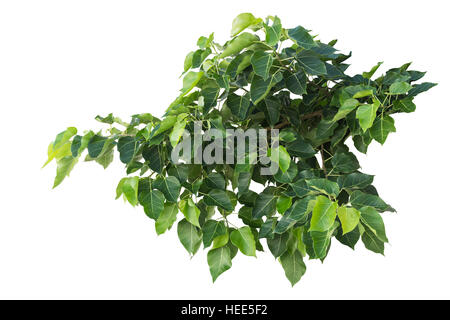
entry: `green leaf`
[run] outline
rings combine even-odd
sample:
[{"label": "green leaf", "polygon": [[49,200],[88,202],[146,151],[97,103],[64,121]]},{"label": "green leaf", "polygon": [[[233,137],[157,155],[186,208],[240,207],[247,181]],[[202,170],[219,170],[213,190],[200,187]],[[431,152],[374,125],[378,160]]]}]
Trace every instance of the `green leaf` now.
[{"label": "green leaf", "polygon": [[200,211],[193,201],[190,198],[186,200],[181,200],[178,205],[180,210],[183,214],[188,222],[195,226],[200,227],[199,221]]},{"label": "green leaf", "polygon": [[382,241],[386,243],[389,242],[386,236],[385,227],[383,220],[381,216],[374,208],[370,207],[362,207],[364,208],[360,208],[361,214],[361,219],[363,222],[365,226],[369,227],[370,230]]},{"label": "green leaf", "polygon": [[164,233],[171,228],[174,222],[176,221],[177,217],[178,209],[176,204],[172,203],[166,203],[163,210],[157,219],[156,223],[155,224],[155,228],[158,235],[160,235]]},{"label": "green leaf", "polygon": [[126,199],[132,206],[136,206],[138,203],[138,193],[139,177],[134,177],[124,178],[119,184],[121,190],[119,191],[124,195]]},{"label": "green leaf", "polygon": [[282,76],[281,73],[276,73],[264,81],[263,77],[255,76],[254,77],[250,87],[250,95],[252,102],[256,105],[262,100],[266,97],[272,87],[277,83],[282,80]]},{"label": "green leaf", "polygon": [[359,162],[354,154],[350,152],[341,152],[333,156],[332,160],[332,164],[335,170],[339,172],[346,173],[350,173],[355,171],[360,168]]},{"label": "green leaf", "polygon": [[148,217],[152,219],[157,220],[164,209],[164,203],[165,199],[163,193],[158,190],[153,190],[149,189],[147,190],[139,191],[138,199],[140,204],[144,207],[144,211]]},{"label": "green leaf", "polygon": [[55,139],[53,143],[53,149],[56,150],[58,149],[68,142],[69,142],[70,138],[72,138],[77,133],[77,129],[74,127],[68,127],[66,130],[58,134]]},{"label": "green leaf", "polygon": [[252,215],[254,219],[259,219],[263,217],[263,216],[267,216],[268,217],[274,214],[276,210],[277,198],[275,195],[268,193],[264,193],[264,192],[259,194],[256,200],[253,208]]},{"label": "green leaf", "polygon": [[413,98],[404,98],[406,99],[399,100],[395,100],[393,104],[394,105],[394,109],[403,112],[410,113],[415,111],[416,110],[416,106],[413,102]]},{"label": "green leaf", "polygon": [[365,104],[360,106],[359,106],[356,113],[356,117],[359,121],[359,123],[364,132],[368,130],[372,125],[376,117],[376,115],[379,105],[377,104]]},{"label": "green leaf", "polygon": [[242,50],[248,47],[259,40],[259,38],[255,35],[250,33],[244,32],[229,42],[225,49],[224,50],[219,56],[219,58],[223,58],[240,53]]},{"label": "green leaf", "polygon": [[280,196],[277,201],[276,207],[278,212],[281,214],[283,214],[291,207],[292,203],[292,197]]},{"label": "green leaf", "polygon": [[290,184],[290,185],[297,196],[301,198],[307,195],[311,190],[304,179],[302,179],[295,181],[296,182]]},{"label": "green leaf", "polygon": [[244,193],[248,192],[251,181],[252,175],[250,172],[240,172],[238,178],[238,197],[242,196]]},{"label": "green leaf", "polygon": [[311,231],[311,236],[314,253],[316,258],[323,260],[326,256],[328,252],[329,246],[330,248],[331,239],[332,235],[339,225],[339,223],[338,222],[334,222],[330,228],[329,230],[321,232],[315,231]]},{"label": "green leaf", "polygon": [[267,122],[269,123],[271,127],[273,127],[279,122],[280,116],[280,111],[282,107],[280,102],[276,99],[271,98],[269,99],[264,100],[265,111],[266,117]]},{"label": "green leaf", "polygon": [[297,55],[297,60],[301,66],[306,72],[307,73],[311,75],[323,75],[327,73],[326,67],[324,62],[314,55],[306,53],[302,54]]},{"label": "green leaf", "polygon": [[275,16],[273,19],[273,23],[269,27],[269,25],[264,23],[264,27],[266,35],[266,41],[267,45],[271,46],[275,46],[280,40],[281,36],[282,28],[281,22],[279,18]]},{"label": "green leaf", "polygon": [[250,65],[251,65],[251,58],[254,52],[250,51],[246,51],[241,54],[237,55],[229,64],[226,70],[225,74],[231,76],[229,77],[234,78]]},{"label": "green leaf", "polygon": [[310,49],[317,46],[316,42],[313,39],[307,30],[300,26],[296,26],[298,27],[292,29],[288,29],[288,35],[296,44],[305,49]]},{"label": "green leaf", "polygon": [[298,169],[297,164],[295,164],[292,160],[287,171],[285,173],[281,170],[277,170],[277,172],[274,176],[274,178],[277,182],[284,183],[291,183],[296,177],[298,173]]},{"label": "green leaf", "polygon": [[322,193],[336,197],[339,195],[340,190],[339,185],[335,182],[322,178],[318,179],[310,179],[306,180],[307,186],[311,189],[316,190]]},{"label": "green leaf", "polygon": [[267,242],[269,249],[275,258],[279,257],[285,253],[287,249],[287,243],[289,239],[289,233],[283,233],[281,234],[274,234],[273,238],[267,238]]},{"label": "green leaf", "polygon": [[232,211],[234,208],[228,195],[224,190],[214,189],[204,196],[204,200],[207,205],[212,206],[216,206],[221,208],[227,211]]},{"label": "green leaf", "polygon": [[195,255],[198,250],[200,246],[202,241],[202,237],[200,229],[189,223],[185,218],[178,223],[177,231],[179,239],[182,244],[185,248],[191,255]]},{"label": "green leaf", "polygon": [[281,145],[274,149],[271,149],[271,152],[270,157],[271,161],[277,163],[282,171],[283,172],[285,173],[289,169],[291,161],[290,155],[284,147]]},{"label": "green leaf", "polygon": [[306,271],[306,265],[304,264],[302,256],[298,250],[291,253],[287,250],[280,258],[280,262],[285,272],[286,277],[290,282],[293,287],[298,281],[299,282],[302,277]]},{"label": "green leaf", "polygon": [[220,275],[224,272],[231,268],[232,264],[230,253],[230,250],[227,246],[222,247],[210,250],[207,255],[207,259],[213,281],[214,283]]},{"label": "green leaf", "polygon": [[356,209],[355,208],[345,207],[339,207],[337,213],[342,226],[343,231],[343,235],[344,235],[350,232],[356,228],[359,222],[361,213]]},{"label": "green leaf", "polygon": [[[190,71],[184,76],[183,81],[183,87],[181,91],[181,95],[183,96],[187,94],[196,86],[203,76],[204,74],[205,73],[201,71],[199,72]],[[157,132],[161,134],[162,131]],[[174,122],[176,121],[170,120]],[[162,128],[162,123],[161,126]]]},{"label": "green leaf", "polygon": [[286,232],[290,228],[296,224],[296,223],[305,221],[308,215],[311,210],[311,204],[310,206],[311,201],[314,201],[314,198],[310,197],[307,197],[296,201],[282,217],[280,221],[276,225],[274,232],[280,234]]},{"label": "green leaf", "polygon": [[225,225],[223,221],[208,220],[203,226],[202,228],[203,238],[203,243],[205,248],[209,247],[215,238],[226,235],[227,231]]},{"label": "green leaf", "polygon": [[261,19],[257,19],[250,13],[241,13],[233,20],[232,24],[231,37],[233,37],[237,35],[244,30],[254,24],[258,23]]},{"label": "green leaf", "polygon": [[266,80],[268,79],[269,75],[270,68],[272,67],[273,61],[273,57],[268,53],[261,51],[257,51],[255,52],[254,52],[251,58],[251,63],[253,67],[255,74]]},{"label": "green leaf", "polygon": [[232,93],[228,95],[227,101],[227,105],[231,110],[233,114],[234,115],[240,120],[244,120],[247,118],[251,102],[250,101],[250,94],[248,93],[244,95],[240,96],[237,95],[233,93]]},{"label": "green leaf", "polygon": [[314,231],[323,232],[327,231],[333,226],[337,213],[338,204],[335,202],[328,199],[327,197],[321,195],[316,198],[316,202],[314,207],[312,216],[311,221],[310,231]]},{"label": "green leaf", "polygon": [[120,154],[120,159],[123,163],[128,164],[133,158],[139,146],[139,142],[133,137],[128,136],[124,137],[120,137],[118,141],[117,148]]},{"label": "green leaf", "polygon": [[244,255],[251,256],[256,256],[256,246],[254,237],[250,227],[246,226],[241,228],[240,228],[231,232],[230,239],[233,244],[234,245],[239,248],[239,249]]},{"label": "green leaf", "polygon": [[53,188],[55,188],[60,184],[61,184],[65,177],[69,176],[70,173],[78,161],[78,158],[75,158],[71,156],[66,156],[62,158],[57,160],[57,173],[54,181]]},{"label": "green leaf", "polygon": [[286,86],[288,90],[295,94],[300,95],[306,94],[307,78],[305,73],[302,69],[301,71],[289,75],[286,79]]},{"label": "green leaf", "polygon": [[186,128],[187,120],[185,119],[186,115],[184,114],[177,116],[177,121],[174,126],[172,130],[169,139],[170,137],[170,142],[173,148],[174,147],[178,144],[178,143],[184,132],[185,126]]},{"label": "green leaf", "polygon": [[369,206],[374,208],[382,212],[387,211],[395,211],[395,210],[383,201],[380,197],[357,190],[357,191],[352,192],[352,193],[349,200],[352,205],[353,206],[358,209],[361,210],[362,207]]},{"label": "green leaf", "polygon": [[371,251],[384,255],[384,243],[378,239],[378,237],[371,231],[366,229],[362,236],[362,240],[366,248]]},{"label": "green leaf", "polygon": [[365,79],[370,79],[383,63],[384,62],[378,62],[377,65],[376,65],[373,67],[372,68],[369,72],[363,72],[362,75]]},{"label": "green leaf", "polygon": [[359,228],[355,228],[354,230],[344,235],[342,233],[342,229],[339,229],[339,231],[337,235],[336,233],[336,238],[338,241],[354,250],[356,243],[359,241],[360,237],[360,233]]},{"label": "green leaf", "polygon": [[163,168],[163,161],[162,156],[160,150],[160,146],[156,145],[153,146],[144,148],[142,152],[142,155],[144,159],[148,162],[148,166],[154,171],[158,173],[161,173]]},{"label": "green leaf", "polygon": [[406,94],[412,87],[409,83],[401,81],[402,82],[394,82],[389,88],[389,93],[393,95],[397,95]]},{"label": "green leaf", "polygon": [[154,183],[154,187],[162,192],[167,200],[167,201],[176,203],[180,193],[181,187],[180,183],[177,178],[170,176],[166,178],[161,177],[155,180]]},{"label": "green leaf", "polygon": [[297,137],[295,141],[292,142],[287,144],[287,150],[290,155],[297,156],[306,159],[313,157],[316,153],[316,151],[312,146],[312,145],[307,142],[301,137]]},{"label": "green leaf", "polygon": [[345,100],[341,107],[339,109],[336,115],[334,116],[333,120],[334,122],[344,118],[351,112],[359,105],[359,101],[353,98],[351,98],[346,100]]},{"label": "green leaf", "polygon": [[108,138],[97,135],[94,135],[90,140],[88,144],[88,152],[89,156],[93,159],[97,158],[101,153],[105,144],[108,139]]},{"label": "green leaf", "polygon": [[374,177],[373,175],[369,175],[358,172],[354,172],[346,175],[339,176],[338,181],[339,186],[344,189],[347,188],[358,189],[362,189],[372,184]]},{"label": "green leaf", "polygon": [[412,89],[408,92],[408,96],[411,97],[417,96],[419,94],[427,91],[436,86],[437,86],[437,83],[430,83],[426,82],[428,83],[423,83],[416,85],[414,85]]},{"label": "green leaf", "polygon": [[388,115],[385,115],[384,117],[378,118],[370,129],[370,133],[373,138],[382,145],[384,144],[390,132],[396,132],[395,123],[393,118]]}]

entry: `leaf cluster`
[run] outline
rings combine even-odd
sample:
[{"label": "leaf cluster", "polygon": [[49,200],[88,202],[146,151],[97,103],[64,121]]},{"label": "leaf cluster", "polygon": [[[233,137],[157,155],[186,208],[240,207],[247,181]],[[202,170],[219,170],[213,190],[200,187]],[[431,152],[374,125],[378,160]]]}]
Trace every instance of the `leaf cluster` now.
[{"label": "leaf cluster", "polygon": [[[123,197],[133,206],[142,206],[146,215],[155,221],[156,233],[163,234],[175,224],[180,241],[191,256],[202,246],[208,250],[207,258],[213,281],[232,266],[232,260],[239,253],[252,257],[264,249],[264,241],[272,255],[279,260],[291,285],[297,283],[306,271],[304,258],[325,260],[333,239],[353,249],[360,239],[367,249],[382,254],[388,241],[381,213],[395,210],[381,199],[373,183],[373,176],[361,172],[358,160],[347,144],[352,143],[359,152],[366,153],[373,140],[384,145],[388,136],[396,130],[393,116],[398,113],[410,113],[416,110],[414,98],[437,84],[427,82],[417,83],[426,73],[409,69],[410,63],[387,71],[383,76],[373,78],[381,63],[361,74],[347,75],[349,54],[341,53],[335,47],[337,41],[322,42],[301,26],[288,29],[283,27],[279,18],[270,16],[264,20],[245,12],[233,20],[231,39],[222,45],[215,42],[214,34],[199,38],[196,49],[187,55],[184,62],[183,85],[179,95],[170,105],[161,119],[147,113],[133,115],[130,122],[125,122],[111,114],[95,119],[110,126],[106,130],[85,132],[79,135],[73,127],[59,133],[48,149],[48,162],[56,159],[57,171],[54,186],[59,185],[83,155],[85,161],[94,161],[106,168],[112,162],[116,150],[127,174],[117,185],[117,197]],[[226,129],[280,129],[279,171],[273,175],[260,175],[261,164],[173,164],[169,154],[180,141],[185,130],[194,134],[193,121],[201,121],[204,130],[214,128],[226,134]]]}]

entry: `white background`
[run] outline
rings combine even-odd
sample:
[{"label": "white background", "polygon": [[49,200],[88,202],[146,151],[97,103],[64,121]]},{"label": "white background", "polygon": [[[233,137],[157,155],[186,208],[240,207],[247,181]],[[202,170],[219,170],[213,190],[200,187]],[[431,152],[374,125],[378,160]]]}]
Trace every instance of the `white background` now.
[{"label": "white background", "polygon": [[[0,5],[0,108],[2,137],[0,163],[0,298],[81,298],[168,299],[172,298],[295,299],[330,298],[450,298],[449,211],[449,94],[448,33],[450,26],[446,1],[280,1],[50,1],[2,1]],[[48,143],[67,126],[75,126],[81,131],[102,126],[93,119],[98,114],[105,115],[110,112],[125,119],[134,113],[151,112],[159,117],[177,95],[185,54],[194,49],[198,37],[214,31],[219,42],[227,40],[233,18],[240,12],[253,12],[256,16],[279,15],[285,27],[305,26],[324,41],[339,38],[338,47],[344,52],[353,51],[351,73],[367,72],[377,61],[385,61],[382,71],[414,60],[413,69],[429,72],[424,81],[439,82],[439,86],[417,98],[418,112],[395,116],[397,132],[390,137],[384,147],[372,145],[367,156],[359,154],[363,172],[376,174],[375,182],[383,198],[397,209],[398,214],[385,214],[385,220],[391,244],[386,248],[386,257],[369,252],[359,243],[355,252],[335,242],[325,263],[307,261],[307,274],[292,290],[280,266],[269,253],[259,253],[257,259],[238,255],[233,262],[233,267],[212,284],[206,261],[206,252],[202,250],[191,260],[177,238],[175,229],[159,237],[155,234],[153,221],[147,218],[141,210],[114,199],[115,186],[124,173],[123,165],[117,162],[105,171],[96,163],[80,163],[58,189],[51,190],[55,169],[55,164],[41,170]]]}]

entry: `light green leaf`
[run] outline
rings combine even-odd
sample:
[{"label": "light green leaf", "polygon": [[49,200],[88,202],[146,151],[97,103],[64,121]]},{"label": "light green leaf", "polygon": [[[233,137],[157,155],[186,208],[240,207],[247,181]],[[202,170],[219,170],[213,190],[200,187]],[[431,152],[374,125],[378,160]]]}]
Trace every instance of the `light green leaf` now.
[{"label": "light green leaf", "polygon": [[359,121],[359,123],[364,132],[368,130],[372,125],[376,117],[376,115],[379,105],[377,104],[365,104],[360,106],[359,106],[356,113],[356,117]]},{"label": "light green leaf", "polygon": [[413,88],[410,84],[406,82],[401,81],[399,82],[394,82],[391,86],[390,84],[389,92],[390,94],[395,95],[399,95],[409,93],[407,92]]},{"label": "light green leaf", "polygon": [[333,234],[338,227],[339,223],[335,221],[332,225],[329,230],[321,232],[315,231],[310,231],[311,235],[313,250],[314,250],[315,258],[323,260],[326,256],[331,242],[331,238]]},{"label": "light green leaf", "polygon": [[254,17],[253,14],[249,13],[241,13],[233,20],[232,24],[231,37],[233,37],[237,35],[244,30],[250,26],[260,22],[261,20]]},{"label": "light green leaf", "polygon": [[[184,132],[185,127],[187,123],[186,119],[184,118],[188,115],[184,114],[182,114],[177,117],[177,121],[174,126],[169,138],[171,143],[172,147],[175,147],[178,143]],[[183,115],[181,118],[179,117]]]},{"label": "light green leaf", "polygon": [[324,196],[320,195],[316,198],[316,202],[314,207],[312,216],[311,221],[311,225],[309,231],[313,231],[324,232],[329,230],[333,226],[337,214],[337,210],[338,204],[335,202],[330,200]]},{"label": "light green leaf", "polygon": [[219,58],[223,58],[240,53],[242,50],[248,47],[259,40],[259,39],[256,35],[246,32],[244,32],[229,42],[222,53],[219,56]]},{"label": "light green leaf", "polygon": [[207,255],[207,259],[213,281],[214,283],[220,275],[224,272],[231,268],[232,264],[230,253],[230,249],[225,246],[210,250]]},{"label": "light green leaf", "polygon": [[272,148],[270,151],[270,160],[273,162],[278,163],[278,164],[283,173],[286,173],[290,166],[291,160],[290,156],[285,147],[280,145],[276,148]]},{"label": "light green leaf", "polygon": [[176,204],[172,203],[166,203],[163,210],[159,216],[155,224],[155,228],[158,235],[160,235],[164,233],[171,228],[174,222],[176,221],[177,217],[178,209]]},{"label": "light green leaf", "polygon": [[342,226],[343,231],[343,235],[344,235],[350,232],[357,227],[360,217],[360,213],[357,209],[348,207],[339,207],[337,213]]},{"label": "light green leaf", "polygon": [[178,205],[180,210],[184,215],[187,221],[188,221],[195,226],[200,227],[199,220],[200,212],[201,214],[200,210],[190,198],[186,200],[181,200]]},{"label": "light green leaf", "polygon": [[185,75],[183,79],[183,87],[181,91],[182,93],[181,95],[183,96],[187,94],[196,86],[203,76],[205,74],[202,71],[198,72],[191,71]]},{"label": "light green leaf", "polygon": [[55,188],[60,184],[61,184],[65,177],[69,176],[70,173],[78,161],[78,158],[75,158],[71,156],[66,156],[57,160],[57,173],[54,181],[53,188]]},{"label": "light green leaf", "polygon": [[256,246],[254,237],[250,227],[246,226],[241,228],[240,228],[231,232],[230,239],[233,244],[234,245],[239,248],[239,249],[244,255],[251,256],[256,256]]},{"label": "light green leaf", "polygon": [[284,196],[280,196],[277,201],[276,207],[278,212],[281,214],[283,214],[291,207],[292,203],[292,198],[290,197]]},{"label": "light green leaf", "polygon": [[119,184],[120,188],[121,186],[121,191],[125,197],[132,206],[136,206],[138,203],[138,193],[139,177],[135,176],[136,177],[130,177],[122,179],[122,180]]},{"label": "light green leaf", "polygon": [[369,72],[363,72],[362,75],[365,79],[370,79],[383,63],[384,62],[378,62],[377,65],[376,65],[373,67],[372,68]]}]

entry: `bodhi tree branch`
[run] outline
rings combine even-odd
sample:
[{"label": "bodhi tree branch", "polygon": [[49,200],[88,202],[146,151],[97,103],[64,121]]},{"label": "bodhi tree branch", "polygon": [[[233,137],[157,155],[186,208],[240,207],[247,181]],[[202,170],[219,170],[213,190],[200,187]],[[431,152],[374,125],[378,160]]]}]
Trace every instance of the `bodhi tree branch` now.
[{"label": "bodhi tree branch", "polygon": [[[309,31],[301,26],[285,28],[278,17],[257,18],[247,12],[236,17],[232,24],[231,39],[223,44],[217,43],[213,35],[199,37],[196,48],[185,57],[182,92],[170,105],[160,119],[149,113],[135,114],[128,124],[111,114],[95,119],[109,126],[104,130],[79,133],[72,127],[58,134],[48,148],[48,163],[55,160],[57,165],[54,187],[58,186],[69,174],[80,159],[98,163],[105,168],[109,166],[117,152],[126,172],[125,177],[117,183],[117,198],[123,197],[133,206],[139,205],[150,219],[154,220],[157,234],[163,234],[175,225],[180,242],[192,256],[202,247],[208,248],[207,261],[213,281],[232,266],[232,260],[238,253],[251,256],[268,249],[279,262],[292,285],[296,284],[306,271],[305,258],[325,260],[333,239],[353,249],[360,239],[368,250],[382,254],[388,241],[381,213],[395,210],[382,200],[373,183],[374,176],[362,173],[356,156],[346,145],[351,142],[360,153],[367,153],[369,145],[374,141],[384,145],[388,136],[396,131],[394,114],[415,112],[414,98],[437,84],[427,82],[417,83],[426,73],[410,69],[410,63],[389,70],[377,78],[373,78],[381,62],[366,72],[354,75],[347,74],[349,55],[335,49],[336,41],[324,42],[312,37]],[[270,149],[270,157],[277,170],[268,176],[261,173],[270,166],[260,162],[207,163],[191,161],[196,152],[188,153],[186,163],[173,163],[170,154],[183,140],[183,133],[195,134],[194,121],[200,121],[202,130],[217,129],[225,138],[228,129],[280,129],[279,147]],[[247,147],[244,159],[255,158]],[[237,160],[237,153],[227,152],[233,160]]]}]

